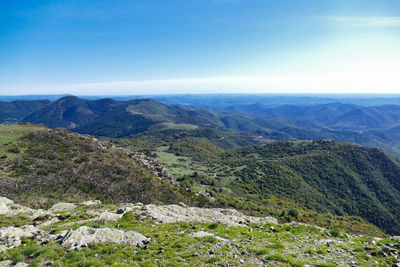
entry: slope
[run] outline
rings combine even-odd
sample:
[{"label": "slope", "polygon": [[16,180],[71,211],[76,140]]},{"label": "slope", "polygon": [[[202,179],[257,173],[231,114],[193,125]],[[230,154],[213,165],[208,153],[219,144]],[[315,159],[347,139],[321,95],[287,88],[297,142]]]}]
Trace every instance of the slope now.
[{"label": "slope", "polygon": [[[181,201],[199,205],[207,204],[202,198],[194,196],[173,186],[170,182],[156,176],[152,172],[144,167],[122,150],[114,148],[110,143],[97,141],[91,137],[59,130],[53,130],[41,127],[26,125],[1,125],[1,132],[3,137],[9,135],[8,142],[0,144],[4,153],[0,160],[0,195],[12,198],[20,202],[36,206],[48,206],[58,200],[73,201],[94,198],[109,201],[138,201],[146,203],[176,203]],[[5,150],[14,156],[5,155]]]}]

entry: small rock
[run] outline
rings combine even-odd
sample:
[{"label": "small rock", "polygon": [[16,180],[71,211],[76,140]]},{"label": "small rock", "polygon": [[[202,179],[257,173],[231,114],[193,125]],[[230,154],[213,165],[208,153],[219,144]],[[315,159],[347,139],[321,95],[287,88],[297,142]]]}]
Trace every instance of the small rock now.
[{"label": "small rock", "polygon": [[145,248],[150,241],[150,239],[146,237],[139,233],[132,231],[126,231],[107,228],[92,228],[83,226],[74,231],[71,230],[67,232],[63,239],[62,238],[61,244],[66,247],[70,250],[76,249],[80,249],[81,247],[85,247],[89,244],[94,243],[106,242],[107,243],[122,244],[138,246],[138,247]]},{"label": "small rock", "polygon": [[100,205],[101,203],[101,201],[99,200],[91,200],[83,202],[82,203],[83,205],[90,206]]},{"label": "small rock", "polygon": [[223,241],[227,241],[227,239],[220,237],[208,232],[203,231],[199,231],[197,232],[196,232],[189,234],[189,236],[194,237],[200,237],[200,238],[204,237],[211,236],[217,239],[218,240]]},{"label": "small rock", "polygon": [[117,212],[115,213],[120,214],[124,214],[131,211],[135,208],[139,208],[135,206],[126,206],[124,207],[118,208]]},{"label": "small rock", "polygon": [[110,222],[114,222],[119,220],[123,217],[122,216],[121,214],[117,214],[106,211],[102,213],[98,219],[98,221]]},{"label": "small rock", "polygon": [[54,204],[49,210],[51,212],[59,212],[68,211],[73,209],[76,208],[76,205],[72,203],[56,203],[58,204]]},{"label": "small rock", "polygon": [[14,263],[10,260],[6,260],[4,261],[0,261],[0,267],[8,267],[12,266],[12,263]]}]

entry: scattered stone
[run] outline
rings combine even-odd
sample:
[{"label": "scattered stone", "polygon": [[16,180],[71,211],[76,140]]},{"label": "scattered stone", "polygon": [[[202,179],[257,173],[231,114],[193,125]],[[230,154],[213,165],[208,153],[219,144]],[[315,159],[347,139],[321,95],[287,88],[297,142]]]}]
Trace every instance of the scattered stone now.
[{"label": "scattered stone", "polygon": [[82,205],[91,206],[100,205],[101,203],[101,201],[99,200],[91,200],[83,202],[82,201]]},{"label": "scattered stone", "polygon": [[45,221],[42,223],[37,226],[40,226],[41,227],[50,225],[56,223],[60,221],[58,218],[55,217],[49,220]]},{"label": "scattered stone", "polygon": [[16,227],[5,227],[0,229],[0,251],[8,249],[17,247],[21,244],[21,240],[23,237],[32,238],[36,236],[43,238],[47,236],[45,232],[37,228],[32,225],[27,225],[18,228]]},{"label": "scattered stone", "polygon": [[51,212],[59,212],[68,211],[73,209],[76,208],[76,205],[72,203],[56,203],[58,204],[54,204],[49,210]]},{"label": "scattered stone", "polygon": [[210,236],[216,238],[217,240],[224,241],[228,241],[227,239],[217,236],[212,233],[207,232],[203,231],[197,231],[199,232],[190,233],[189,236],[193,237],[197,237],[201,238]]},{"label": "scattered stone", "polygon": [[121,207],[118,209],[116,213],[118,214],[122,214],[122,215],[133,210],[135,208],[137,209],[141,207],[137,206],[128,205],[124,207]]},{"label": "scattered stone", "polygon": [[143,247],[150,242],[150,239],[146,237],[139,233],[132,231],[126,231],[107,228],[92,228],[83,226],[74,231],[70,230],[66,234],[61,241],[61,244],[71,250],[75,249],[79,249],[86,246],[91,243],[95,243],[104,242],[118,244],[125,244],[134,246]]},{"label": "scattered stone", "polygon": [[181,206],[182,207],[186,207],[184,208],[188,207],[185,203],[181,202],[180,202],[177,204]]}]

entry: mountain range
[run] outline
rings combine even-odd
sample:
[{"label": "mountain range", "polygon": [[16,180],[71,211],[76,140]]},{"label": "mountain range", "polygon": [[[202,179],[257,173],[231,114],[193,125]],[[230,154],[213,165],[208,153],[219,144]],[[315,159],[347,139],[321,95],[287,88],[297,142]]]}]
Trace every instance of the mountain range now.
[{"label": "mountain range", "polygon": [[362,106],[343,103],[331,103],[312,105],[269,105],[257,102],[243,104],[232,101],[230,105],[221,106],[211,105],[209,110],[194,108],[187,109],[182,105],[178,106],[168,105],[149,99],[141,99],[120,101],[109,98],[93,100],[89,100],[72,96],[66,96],[54,101],[44,100],[21,100],[9,102],[0,102],[0,122],[23,122],[38,123],[53,127],[62,127],[80,133],[117,138],[126,137],[145,132],[154,127],[166,128],[166,123],[189,125],[231,133],[253,143],[266,142],[277,140],[312,140],[327,139],[383,148],[394,155],[400,156],[400,105]]}]

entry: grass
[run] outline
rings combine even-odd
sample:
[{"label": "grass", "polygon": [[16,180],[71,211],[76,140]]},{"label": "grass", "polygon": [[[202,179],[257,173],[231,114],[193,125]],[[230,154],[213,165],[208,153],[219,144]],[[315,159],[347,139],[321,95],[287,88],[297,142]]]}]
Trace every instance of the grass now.
[{"label": "grass", "polygon": [[165,127],[163,130],[194,130],[199,128],[198,126],[191,124],[179,123],[165,122],[160,124]]},{"label": "grass", "polygon": [[15,158],[21,151],[19,144],[17,144],[20,138],[28,133],[38,131],[43,131],[47,129],[43,127],[35,125],[28,125],[6,124],[0,124],[0,157],[7,158]]},{"label": "grass", "polygon": [[196,171],[205,170],[204,166],[199,165],[194,163],[190,157],[181,156],[177,156],[172,153],[166,152],[170,147],[158,147],[154,152],[156,155],[156,160],[162,164],[168,167],[168,172],[175,176],[188,175],[192,174]]}]

